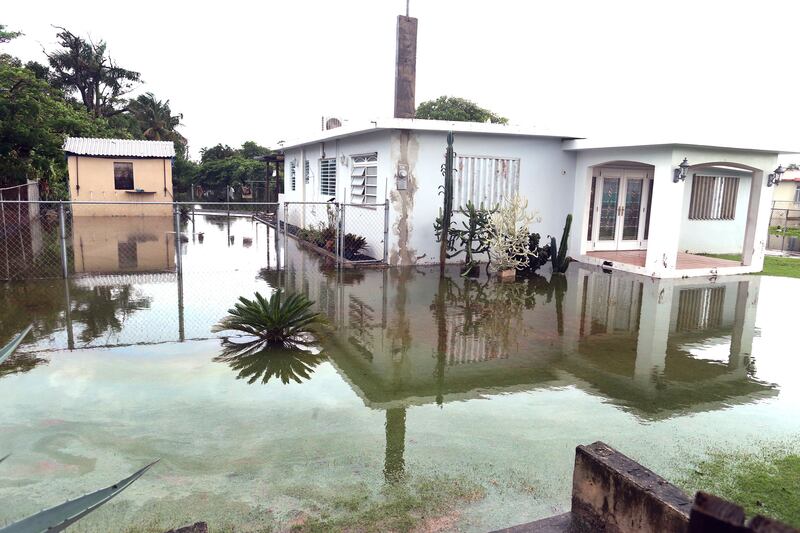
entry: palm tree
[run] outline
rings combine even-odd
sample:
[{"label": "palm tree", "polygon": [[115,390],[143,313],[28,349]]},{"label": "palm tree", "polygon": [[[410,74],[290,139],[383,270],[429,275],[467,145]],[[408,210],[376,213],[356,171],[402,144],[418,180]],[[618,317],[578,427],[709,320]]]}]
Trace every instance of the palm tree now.
[{"label": "palm tree", "polygon": [[176,129],[181,123],[183,114],[172,115],[168,100],[164,101],[158,100],[152,92],[148,92],[129,102],[128,108],[138,122],[143,137],[148,140],[171,141],[181,144],[186,144],[186,139]]}]

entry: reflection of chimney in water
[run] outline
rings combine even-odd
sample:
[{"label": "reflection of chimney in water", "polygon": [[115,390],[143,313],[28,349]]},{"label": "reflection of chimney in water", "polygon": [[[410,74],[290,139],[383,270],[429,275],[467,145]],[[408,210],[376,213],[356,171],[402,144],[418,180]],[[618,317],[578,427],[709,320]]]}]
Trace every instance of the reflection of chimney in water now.
[{"label": "reflection of chimney in water", "polygon": [[415,118],[415,89],[416,67],[417,29],[418,20],[413,17],[398,15],[397,32],[394,112],[394,118]]}]

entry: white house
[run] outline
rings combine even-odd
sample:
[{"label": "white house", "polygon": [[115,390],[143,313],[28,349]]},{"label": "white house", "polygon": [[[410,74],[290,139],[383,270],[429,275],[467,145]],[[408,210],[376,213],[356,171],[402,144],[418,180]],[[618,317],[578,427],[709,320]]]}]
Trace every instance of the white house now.
[{"label": "white house", "polygon": [[[283,145],[285,176],[283,202],[323,202],[332,200],[366,206],[389,202],[388,262],[393,266],[438,263],[439,249],[432,226],[442,204],[440,192],[447,131],[455,132],[454,209],[469,201],[490,206],[515,193],[525,196],[540,219],[530,229],[543,235],[560,237],[567,213],[574,216],[568,253],[579,261],[656,277],[702,276],[759,272],[762,268],[772,197],[768,177],[778,165],[778,154],[792,152],[775,147],[751,147],[733,144],[665,141],[604,143],[562,133],[491,124],[393,118],[326,130]],[[307,225],[325,215],[305,209],[290,223]],[[383,248],[383,233],[363,231],[375,251]],[[704,253],[741,254],[741,263],[696,255]],[[382,223],[382,217],[369,215],[362,218]]]}]

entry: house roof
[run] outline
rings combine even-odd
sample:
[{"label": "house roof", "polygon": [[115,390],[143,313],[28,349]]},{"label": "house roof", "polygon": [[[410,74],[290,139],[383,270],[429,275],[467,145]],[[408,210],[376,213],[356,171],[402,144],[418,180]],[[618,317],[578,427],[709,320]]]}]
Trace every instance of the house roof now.
[{"label": "house roof", "polygon": [[451,121],[395,118],[386,118],[364,123],[359,123],[322,131],[318,131],[313,134],[281,143],[272,149],[283,150],[320,142],[324,142],[361,134],[377,131],[402,129],[420,131],[444,132],[507,135],[512,136],[547,137],[562,139],[578,139],[573,135],[566,135],[561,132],[547,131],[536,128],[513,125]]},{"label": "house roof", "polygon": [[781,178],[781,182],[800,182],[800,170],[788,170],[784,172]]},{"label": "house roof", "polygon": [[779,147],[778,143],[729,138],[709,139],[688,136],[682,139],[668,138],[595,138],[567,139],[562,143],[565,150],[574,151],[609,148],[625,148],[663,146],[678,146],[719,149],[738,150],[754,152],[762,152],[784,154],[800,153],[800,146],[788,146],[782,143]]},{"label": "house roof", "polygon": [[175,158],[175,151],[173,142],[167,141],[134,140],[124,139],[93,138],[68,137],[64,144],[64,151],[68,153],[78,155],[154,158]]}]

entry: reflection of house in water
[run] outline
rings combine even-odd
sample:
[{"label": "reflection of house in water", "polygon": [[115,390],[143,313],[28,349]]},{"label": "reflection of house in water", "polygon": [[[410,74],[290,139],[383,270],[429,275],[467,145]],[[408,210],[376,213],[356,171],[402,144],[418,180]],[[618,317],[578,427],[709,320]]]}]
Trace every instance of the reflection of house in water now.
[{"label": "reflection of house in water", "polygon": [[749,402],[778,392],[771,386],[756,380],[751,351],[759,284],[759,277],[726,278],[724,282],[702,284],[695,280],[657,280],[616,272],[611,274],[576,264],[565,277],[537,278],[511,284],[463,279],[455,272],[441,281],[436,270],[402,269],[363,272],[363,282],[337,283],[335,275],[322,275],[313,259],[292,253],[280,284],[307,293],[336,324],[338,334],[324,341],[326,351],[341,374],[369,407],[386,410],[386,476],[388,481],[402,473],[406,407],[430,403],[444,403],[496,393],[571,386],[602,397],[644,420],[659,419]]},{"label": "reflection of house in water", "polygon": [[73,217],[72,231],[75,273],[151,272],[166,271],[175,269],[174,221],[169,217]]},{"label": "reflection of house in water", "polygon": [[756,380],[751,354],[760,277],[725,278],[723,282],[701,284],[694,280],[668,281],[626,276],[601,274],[593,270],[578,269],[578,291],[571,294],[569,303],[579,311],[579,329],[566,335],[564,358],[559,365],[577,379],[575,385],[597,393],[647,419],[670,417],[685,413],[717,409],[736,403],[745,403],[776,392],[772,387]]}]

